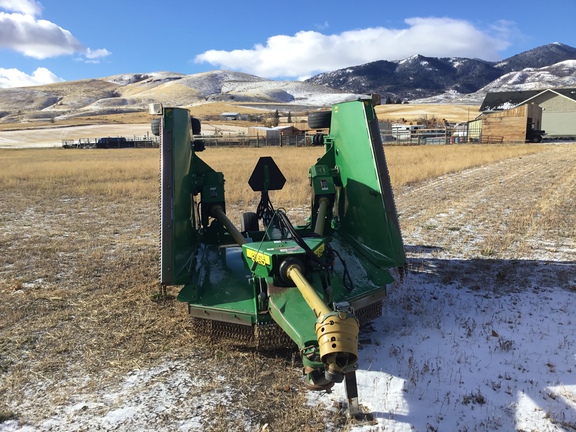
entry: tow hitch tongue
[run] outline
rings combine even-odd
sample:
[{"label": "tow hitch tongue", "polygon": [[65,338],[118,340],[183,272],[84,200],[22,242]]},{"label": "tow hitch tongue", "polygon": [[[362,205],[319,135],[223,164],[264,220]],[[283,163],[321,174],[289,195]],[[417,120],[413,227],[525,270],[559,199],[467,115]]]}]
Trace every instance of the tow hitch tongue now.
[{"label": "tow hitch tongue", "polygon": [[319,358],[324,366],[324,371],[322,375],[321,368],[313,367],[314,361],[318,356],[317,350],[313,347],[303,351],[303,359],[313,360],[309,364],[305,361],[306,386],[310,389],[319,391],[330,389],[335,383],[339,383],[346,379],[346,390],[349,408],[349,415],[357,418],[361,417],[358,401],[358,392],[355,371],[358,366],[358,343],[359,323],[348,302],[334,303],[333,310],[329,308],[303,274],[303,264],[298,258],[288,257],[283,260],[280,265],[280,276],[285,280],[291,280],[296,286],[304,299],[316,317],[315,329],[319,351]]},{"label": "tow hitch tongue", "polygon": [[345,369],[356,366],[358,358],[358,341],[359,323],[356,317],[352,314],[350,309],[331,310],[308,282],[302,273],[303,265],[296,258],[286,258],[280,266],[280,270],[282,278],[292,280],[317,318],[315,328],[320,354],[320,359],[325,366],[325,378],[328,383],[341,382],[344,378]]}]

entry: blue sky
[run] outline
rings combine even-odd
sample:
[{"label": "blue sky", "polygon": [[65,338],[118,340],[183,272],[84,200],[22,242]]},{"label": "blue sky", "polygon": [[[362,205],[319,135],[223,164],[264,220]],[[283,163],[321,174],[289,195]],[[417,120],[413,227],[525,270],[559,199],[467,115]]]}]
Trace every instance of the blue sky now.
[{"label": "blue sky", "polygon": [[318,73],[379,60],[399,60],[415,54],[443,57],[473,57],[488,60],[498,60],[553,41],[576,47],[576,0],[538,1],[533,0],[433,1],[428,0],[355,2],[340,0],[241,1],[135,0],[0,0],[0,88],[91,78],[99,78],[117,74],[168,71],[190,74],[219,69],[239,71],[273,79],[303,79]]}]

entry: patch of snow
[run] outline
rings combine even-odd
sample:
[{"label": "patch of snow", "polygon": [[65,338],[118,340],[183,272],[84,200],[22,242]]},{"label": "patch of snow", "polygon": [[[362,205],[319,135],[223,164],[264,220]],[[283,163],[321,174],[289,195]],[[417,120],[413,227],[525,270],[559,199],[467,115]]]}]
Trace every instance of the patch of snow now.
[{"label": "patch of snow", "polygon": [[396,61],[397,64],[402,65],[402,64],[410,62],[415,60],[418,59],[419,55],[416,54],[401,60]]},{"label": "patch of snow", "polygon": [[[374,415],[377,425],[351,427],[351,431],[473,430],[479,428],[486,430],[563,430],[560,424],[576,424],[576,382],[573,378],[576,362],[572,335],[576,328],[572,307],[576,294],[556,287],[529,286],[529,292],[494,295],[466,290],[457,286],[431,282],[429,273],[412,274],[384,303],[383,318],[375,322],[372,329],[360,338],[371,341],[360,348],[360,369],[357,373],[360,404]],[[310,405],[337,403],[346,399],[344,386],[336,385],[330,394],[309,393]]]},{"label": "patch of snow", "polygon": [[511,109],[515,107],[515,105],[509,102],[506,102],[504,103],[494,109],[501,110],[506,110]]}]

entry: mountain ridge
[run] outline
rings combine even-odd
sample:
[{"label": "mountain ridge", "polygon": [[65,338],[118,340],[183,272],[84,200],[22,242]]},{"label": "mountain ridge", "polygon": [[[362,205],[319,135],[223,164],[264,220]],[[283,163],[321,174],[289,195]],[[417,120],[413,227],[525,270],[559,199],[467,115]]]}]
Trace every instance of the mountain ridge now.
[{"label": "mountain ridge", "polygon": [[393,99],[410,100],[426,98],[450,92],[469,94],[476,92],[508,73],[521,71],[525,69],[536,69],[549,66],[568,60],[576,60],[576,48],[556,42],[523,52],[498,62],[492,62],[483,60],[457,57],[448,57],[440,58],[415,55],[402,60],[391,61],[381,60],[361,65],[349,67],[316,75],[305,81],[352,93],[367,89]]}]

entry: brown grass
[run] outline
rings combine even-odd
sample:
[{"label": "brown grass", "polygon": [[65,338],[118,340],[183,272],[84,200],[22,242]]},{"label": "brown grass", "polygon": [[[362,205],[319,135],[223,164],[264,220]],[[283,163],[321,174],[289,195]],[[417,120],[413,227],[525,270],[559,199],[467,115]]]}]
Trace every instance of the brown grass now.
[{"label": "brown grass", "polygon": [[468,168],[486,165],[501,160],[545,151],[547,147],[528,144],[521,144],[517,145],[464,145],[442,146],[394,147],[385,148],[393,186],[398,188],[402,186],[420,182],[447,174],[461,171]]},{"label": "brown grass", "polygon": [[[405,121],[415,123],[424,119],[429,120],[436,119],[440,121],[444,119],[453,123],[471,120],[479,114],[478,106],[468,105],[433,104],[393,104],[376,106],[376,111],[380,121]],[[114,114],[84,116],[67,119],[60,119],[54,122],[50,121],[39,121],[31,123],[0,123],[0,130],[16,130],[34,128],[108,124],[140,124],[149,123],[150,116],[145,109],[137,112],[129,112]],[[241,114],[261,114],[265,116],[273,112],[280,104],[269,104],[269,110],[263,109],[267,104],[259,104],[259,108],[253,108],[246,104],[235,102],[207,102],[197,104],[187,107],[192,115],[198,118],[203,119],[210,117],[219,116],[224,112],[237,112]],[[297,122],[307,119],[307,112],[299,113],[291,111],[292,121]],[[248,126],[258,125],[246,122],[234,122],[235,125]],[[291,107],[287,106],[283,113],[289,112]],[[282,117],[280,121],[285,121],[286,117]]]},{"label": "brown grass", "polygon": [[49,128],[69,126],[99,125],[104,124],[140,124],[149,123],[151,116],[144,110],[136,112],[132,112],[104,115],[94,115],[70,118],[53,121],[36,121],[32,123],[24,123],[20,122],[14,123],[0,123],[0,131],[5,130],[19,130],[43,128]]},{"label": "brown grass", "polygon": [[[0,122],[0,130],[16,130],[40,128],[48,128],[70,126],[112,124],[146,124],[150,122],[151,118],[147,110],[140,110],[135,112],[128,112],[113,114],[81,116],[65,119],[59,119],[55,121],[36,121],[32,123],[4,123]],[[274,111],[275,106],[271,106],[270,112],[261,109],[252,108],[238,103],[206,102],[208,103],[197,104],[187,107],[191,115],[203,119],[208,117],[219,116],[224,112],[237,112],[241,114],[261,114],[266,115]],[[237,121],[233,124],[243,126],[250,126],[255,124],[245,122]]]},{"label": "brown grass", "polygon": [[[0,150],[0,187],[5,190],[26,186],[29,190],[48,191],[60,194],[109,196],[113,198],[153,198],[157,192],[155,182],[158,176],[159,158],[157,149],[80,150],[45,149],[27,149],[23,150]],[[213,168],[225,174],[227,197],[232,203],[242,205],[254,201],[253,191],[246,184],[259,157],[272,156],[287,179],[285,189],[276,192],[277,200],[285,206],[300,206],[308,204],[308,170],[324,152],[322,147],[284,148],[269,147],[265,148],[211,148],[198,155]],[[545,151],[546,146],[526,144],[522,145],[479,145],[387,147],[385,151],[393,185],[397,188],[468,168],[492,163],[499,160]]]},{"label": "brown grass", "polygon": [[480,114],[478,105],[439,104],[384,104],[375,108],[380,121],[399,121],[403,119],[407,122],[416,124],[419,121],[437,119],[441,124],[444,119],[451,123],[456,123],[468,121],[473,119]]}]

